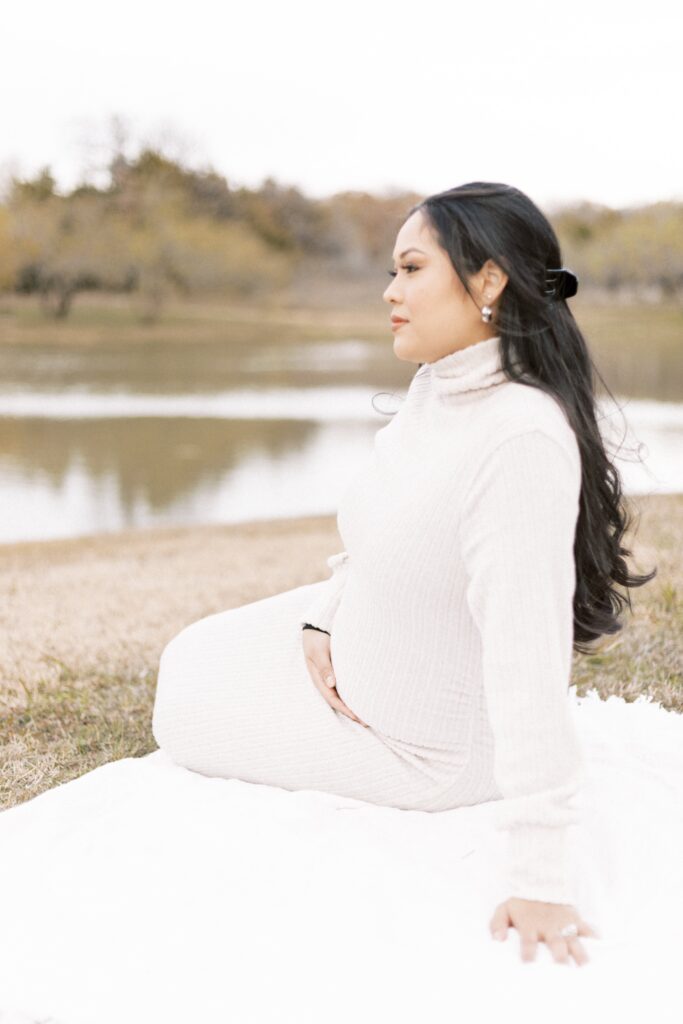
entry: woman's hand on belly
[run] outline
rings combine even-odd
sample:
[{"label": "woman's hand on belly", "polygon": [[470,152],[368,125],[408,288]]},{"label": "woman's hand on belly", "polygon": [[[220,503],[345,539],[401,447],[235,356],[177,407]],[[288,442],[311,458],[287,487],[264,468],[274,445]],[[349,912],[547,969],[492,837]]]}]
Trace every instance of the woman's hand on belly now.
[{"label": "woman's hand on belly", "polygon": [[336,681],[331,661],[331,639],[328,634],[312,629],[304,629],[302,633],[302,640],[307,668],[315,686],[330,706],[363,726],[368,727],[340,698],[336,689]]}]

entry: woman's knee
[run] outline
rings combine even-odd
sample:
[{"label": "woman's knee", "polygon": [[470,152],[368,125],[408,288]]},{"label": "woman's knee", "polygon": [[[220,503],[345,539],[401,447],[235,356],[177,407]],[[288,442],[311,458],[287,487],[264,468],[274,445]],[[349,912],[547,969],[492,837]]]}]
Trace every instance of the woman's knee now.
[{"label": "woman's knee", "polygon": [[185,653],[190,626],[183,629],[170,640],[162,650],[159,661],[152,718],[152,733],[159,747],[166,750],[170,754],[177,753],[187,721],[188,701],[191,695],[191,689]]}]

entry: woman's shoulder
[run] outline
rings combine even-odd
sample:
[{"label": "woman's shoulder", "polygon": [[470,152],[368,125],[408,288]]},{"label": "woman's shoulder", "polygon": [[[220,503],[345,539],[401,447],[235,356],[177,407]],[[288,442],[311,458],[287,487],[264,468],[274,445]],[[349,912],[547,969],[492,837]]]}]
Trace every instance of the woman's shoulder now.
[{"label": "woman's shoulder", "polygon": [[532,494],[547,496],[553,492],[563,502],[570,494],[578,499],[582,484],[582,460],[577,439],[558,400],[540,389],[515,382],[509,382],[492,391],[486,400],[487,414],[471,451],[471,476],[465,486],[470,507],[474,508],[486,492],[504,505],[506,500],[525,502],[536,500]]},{"label": "woman's shoulder", "polygon": [[566,410],[558,397],[536,386],[510,381],[496,389],[495,401],[491,402],[491,413],[500,429],[501,434],[510,436],[535,430],[549,434],[560,442],[571,443],[576,440],[574,431],[570,424]]},{"label": "woman's shoulder", "polygon": [[[499,386],[489,405],[490,418],[488,436],[488,453],[503,443],[517,438],[520,447],[524,447],[526,435],[539,433],[544,435],[566,452],[576,471],[580,473],[581,457],[576,434],[569,421],[565,408],[557,397],[538,387],[511,381]],[[515,445],[507,444],[508,450]]]}]

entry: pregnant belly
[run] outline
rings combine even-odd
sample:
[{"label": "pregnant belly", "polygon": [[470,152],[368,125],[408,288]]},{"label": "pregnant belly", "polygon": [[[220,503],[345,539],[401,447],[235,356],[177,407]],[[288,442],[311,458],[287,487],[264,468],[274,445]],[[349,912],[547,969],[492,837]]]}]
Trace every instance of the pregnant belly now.
[{"label": "pregnant belly", "polygon": [[[369,601],[345,600],[352,595],[345,593],[336,613],[331,632],[330,653],[340,699],[366,724],[386,737],[448,754],[461,762],[466,760],[472,744],[474,726],[484,714],[483,699],[477,679],[458,664],[455,649],[452,656],[444,655],[435,666],[426,667],[420,637],[411,635],[409,621],[401,630],[389,614],[385,618],[371,611]],[[372,631],[366,626],[372,621]]]},{"label": "pregnant belly", "polygon": [[377,727],[376,714],[373,713],[373,693],[377,684],[372,657],[368,657],[368,649],[367,637],[359,636],[358,627],[352,620],[353,617],[345,612],[343,600],[337,610],[331,632],[330,655],[337,685],[337,692],[346,705],[371,727]]}]

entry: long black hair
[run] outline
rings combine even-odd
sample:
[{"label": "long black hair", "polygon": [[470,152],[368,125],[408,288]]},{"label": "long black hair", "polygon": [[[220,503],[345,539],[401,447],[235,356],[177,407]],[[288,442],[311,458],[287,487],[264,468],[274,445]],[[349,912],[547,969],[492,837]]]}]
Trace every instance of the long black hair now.
[{"label": "long black hair", "polygon": [[548,298],[546,276],[549,270],[562,267],[560,246],[553,227],[538,207],[522,191],[502,183],[470,182],[430,196],[409,209],[404,221],[418,209],[425,216],[467,292],[472,295],[467,278],[478,272],[489,257],[509,276],[491,324],[501,340],[502,367],[508,379],[549,392],[561,405],[577,438],[582,464],[582,481],[574,550],[577,581],[573,599],[574,622],[573,645],[576,651],[591,653],[590,641],[622,629],[619,617],[626,603],[632,611],[629,588],[641,586],[656,576],[656,568],[644,575],[630,574],[625,558],[632,552],[621,545],[623,537],[634,521],[622,491],[620,474],[606,453],[596,416],[595,378],[599,378],[606,392],[613,397],[592,360],[584,338],[564,298]]}]

